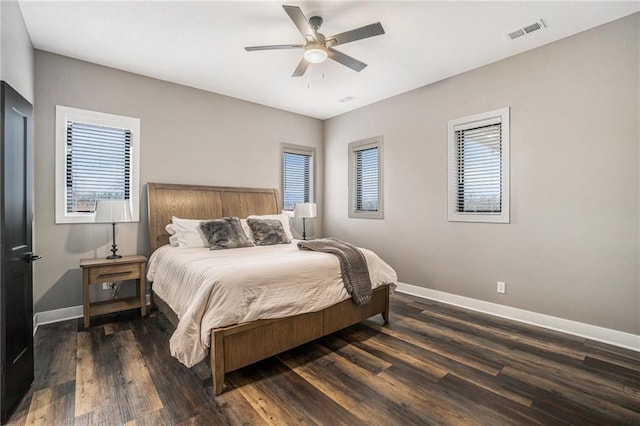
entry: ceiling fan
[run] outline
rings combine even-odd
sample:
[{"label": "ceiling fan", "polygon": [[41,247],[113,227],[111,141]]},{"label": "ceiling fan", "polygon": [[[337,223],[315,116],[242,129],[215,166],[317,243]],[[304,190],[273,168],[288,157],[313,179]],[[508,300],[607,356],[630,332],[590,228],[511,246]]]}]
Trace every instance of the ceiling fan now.
[{"label": "ceiling fan", "polygon": [[319,63],[329,58],[359,73],[367,64],[334,49],[335,46],[383,34],[386,33],[379,22],[327,37],[318,32],[323,22],[322,17],[314,16],[307,20],[299,7],[283,5],[284,9],[305,39],[305,44],[266,45],[245,47],[246,51],[294,49],[303,48],[304,52],[302,59],[293,73],[293,77],[303,76],[310,63]]}]

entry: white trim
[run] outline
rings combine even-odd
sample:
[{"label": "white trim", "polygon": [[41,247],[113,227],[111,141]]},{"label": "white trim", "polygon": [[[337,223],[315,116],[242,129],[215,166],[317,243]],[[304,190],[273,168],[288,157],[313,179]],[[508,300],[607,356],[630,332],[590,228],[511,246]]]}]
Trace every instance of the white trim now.
[{"label": "white trim", "polygon": [[282,199],[280,200],[283,211],[293,211],[291,210],[284,210],[284,194],[285,190],[284,179],[284,154],[289,153],[301,155],[310,156],[311,167],[310,174],[309,203],[315,203],[316,169],[316,149],[317,148],[303,145],[299,145],[283,142],[281,143],[280,166],[280,178],[281,188],[280,195]]},{"label": "white trim", "polygon": [[[447,124],[447,143],[448,167],[447,171],[448,193],[448,208],[447,214],[449,222],[505,223],[510,223],[510,107],[500,109],[465,117],[449,120]],[[457,212],[458,181],[457,176],[458,167],[456,155],[457,149],[455,131],[487,125],[501,123],[502,128],[501,147],[502,153],[501,172],[502,178],[501,182],[502,190],[502,207],[500,213],[481,213]]]},{"label": "white trim", "polygon": [[397,291],[423,298],[429,299],[504,318],[574,335],[640,352],[640,335],[633,334],[547,315],[480,300],[470,298],[439,291],[404,283],[398,283]]},{"label": "white trim", "polygon": [[[384,170],[383,163],[384,159],[383,146],[383,135],[348,143],[348,186],[349,190],[348,201],[348,218],[377,219],[384,219]],[[356,182],[356,172],[354,163],[356,152],[366,150],[376,147],[378,156],[378,208],[376,212],[364,211],[359,211],[355,209],[356,189],[355,180]]]},{"label": "white trim", "polygon": [[[433,300],[500,317],[578,336],[640,352],[640,335],[636,335],[596,326],[502,305],[461,296],[404,283],[398,283],[396,291],[427,299]],[[35,336],[38,326],[83,317],[82,305],[36,313],[33,319]],[[146,304],[150,305],[150,296],[146,295]]]},{"label": "white trim", "polygon": [[[42,325],[60,322],[83,317],[83,306],[80,305],[70,307],[35,313],[33,317],[33,334],[35,335],[39,326]],[[146,294],[146,305],[150,306],[150,295]]]},{"label": "white trim", "polygon": [[59,322],[67,320],[79,318],[83,316],[83,306],[81,305],[47,311],[35,313],[33,322],[34,324],[34,336],[40,324],[42,325]]},{"label": "white trim", "polygon": [[60,105],[56,105],[55,124],[55,199],[55,224],[78,223],[94,223],[95,213],[68,213],[66,209],[66,169],[67,143],[66,128],[68,121],[74,121],[118,128],[123,128],[131,130],[131,160],[130,183],[130,197],[132,216],[131,222],[139,222],[140,199],[139,195],[140,145],[140,119],[135,118],[74,108]]}]

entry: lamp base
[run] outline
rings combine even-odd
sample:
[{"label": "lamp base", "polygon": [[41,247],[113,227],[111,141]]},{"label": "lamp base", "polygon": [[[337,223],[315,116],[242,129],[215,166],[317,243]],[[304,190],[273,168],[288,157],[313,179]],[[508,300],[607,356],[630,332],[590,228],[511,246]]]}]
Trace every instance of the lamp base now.
[{"label": "lamp base", "polygon": [[117,254],[117,246],[115,238],[115,229],[116,223],[112,223],[112,230],[113,242],[111,250],[112,254],[106,257],[108,259],[117,259],[122,258],[122,256]]},{"label": "lamp base", "polygon": [[303,240],[306,240],[306,218],[302,218],[303,224],[303,232],[302,237],[303,235]]}]

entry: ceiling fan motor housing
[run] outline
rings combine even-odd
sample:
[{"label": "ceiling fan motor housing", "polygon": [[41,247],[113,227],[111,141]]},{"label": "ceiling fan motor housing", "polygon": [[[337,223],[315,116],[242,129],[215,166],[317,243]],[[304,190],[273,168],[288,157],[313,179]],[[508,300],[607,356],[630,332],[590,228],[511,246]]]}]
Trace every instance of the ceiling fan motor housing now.
[{"label": "ceiling fan motor housing", "polygon": [[309,23],[312,28],[315,31],[313,32],[317,32],[321,26],[323,22],[323,18],[318,16],[314,16],[309,18]]}]

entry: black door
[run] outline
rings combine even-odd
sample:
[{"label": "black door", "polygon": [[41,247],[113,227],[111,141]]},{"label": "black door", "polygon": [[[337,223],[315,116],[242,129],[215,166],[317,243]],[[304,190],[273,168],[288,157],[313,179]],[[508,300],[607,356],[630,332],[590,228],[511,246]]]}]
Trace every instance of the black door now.
[{"label": "black door", "polygon": [[33,140],[32,105],[17,92],[3,81],[1,85],[1,114],[0,118],[1,136],[0,144],[2,161],[1,168],[0,243],[1,247],[0,272],[0,346],[1,368],[0,409],[1,419],[3,423],[27,391],[33,379],[34,370],[33,357],[33,335],[32,268],[31,261],[35,258],[32,253],[32,176]]}]

